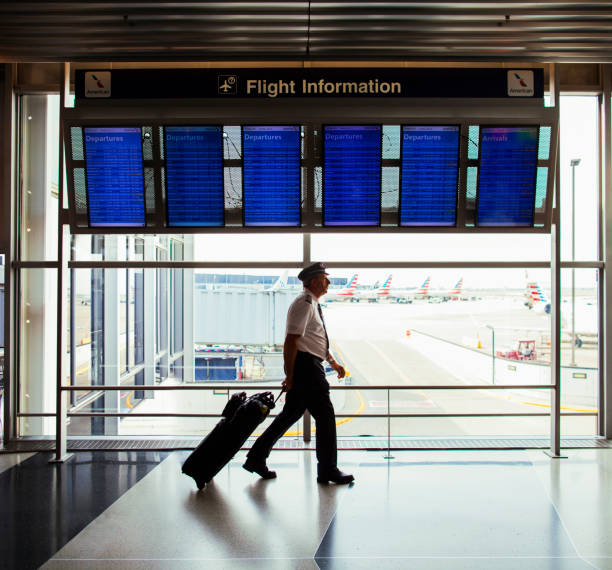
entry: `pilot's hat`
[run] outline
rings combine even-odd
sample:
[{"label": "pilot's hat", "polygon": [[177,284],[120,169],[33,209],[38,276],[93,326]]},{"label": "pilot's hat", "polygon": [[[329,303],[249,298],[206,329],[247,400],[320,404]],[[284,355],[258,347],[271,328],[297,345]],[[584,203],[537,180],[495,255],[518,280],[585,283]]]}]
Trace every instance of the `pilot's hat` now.
[{"label": "pilot's hat", "polygon": [[326,264],[319,262],[317,262],[308,267],[304,268],[298,275],[298,279],[303,282],[307,282],[313,277],[318,274],[322,274],[329,275],[326,270]]}]

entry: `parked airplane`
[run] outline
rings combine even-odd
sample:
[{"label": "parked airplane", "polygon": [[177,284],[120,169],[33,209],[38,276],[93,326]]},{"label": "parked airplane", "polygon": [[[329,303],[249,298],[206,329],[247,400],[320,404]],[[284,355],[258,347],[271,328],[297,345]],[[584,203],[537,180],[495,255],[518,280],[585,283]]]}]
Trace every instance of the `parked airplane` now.
[{"label": "parked airplane", "polygon": [[454,301],[462,299],[461,298],[463,282],[463,278],[460,278],[459,280],[453,289],[449,292],[449,296],[450,300]]},{"label": "parked airplane", "polygon": [[551,303],[542,289],[537,282],[527,282],[525,296],[525,306],[538,312],[550,314],[551,308]]},{"label": "parked airplane", "polygon": [[430,295],[430,290],[431,278],[428,276],[421,286],[414,294],[414,299],[427,299]]},{"label": "parked airplane", "polygon": [[440,303],[452,300],[469,300],[463,294],[463,278],[460,279],[451,290],[445,289],[433,289],[430,287],[431,283],[430,277],[429,276],[417,290],[405,291],[391,290],[390,296],[399,303],[411,303],[418,300],[426,300],[430,303]]},{"label": "parked airplane", "polygon": [[288,276],[288,270],[285,270],[278,278],[274,283],[274,284],[267,289],[265,289],[271,291],[278,290],[289,289],[287,280]]},{"label": "parked airplane", "polygon": [[393,295],[391,289],[392,276],[390,273],[381,286],[375,289],[364,291],[359,291],[358,294],[359,298],[367,300],[370,302],[377,302],[381,300],[393,300]]},{"label": "parked airplane", "polygon": [[356,294],[356,290],[358,278],[358,274],[354,274],[347,282],[346,287],[339,289],[329,289],[324,298],[325,302],[340,301],[354,301],[358,302],[359,298]]},{"label": "parked airplane", "polygon": [[418,289],[394,289],[390,286],[392,277],[390,274],[383,286],[376,291],[381,293],[374,298],[388,298],[390,301],[398,303],[411,303],[416,300],[423,300],[428,298],[430,293],[430,277],[428,277]]},{"label": "parked airplane", "polygon": [[[575,302],[576,317],[572,320],[572,308],[567,298],[562,298],[561,313],[561,325],[562,339],[571,341],[573,332],[574,343],[580,348],[584,343],[596,344],[598,336],[597,303],[595,298],[580,296]],[[551,314],[551,301],[537,282],[528,282],[526,286],[525,299],[525,306],[539,313]]]}]

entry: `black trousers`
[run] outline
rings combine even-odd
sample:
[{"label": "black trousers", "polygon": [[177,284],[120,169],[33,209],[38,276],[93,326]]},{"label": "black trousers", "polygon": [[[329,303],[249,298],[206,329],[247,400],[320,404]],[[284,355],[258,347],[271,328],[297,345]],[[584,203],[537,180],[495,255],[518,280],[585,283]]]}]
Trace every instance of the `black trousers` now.
[{"label": "black trousers", "polygon": [[294,379],[292,388],[287,392],[283,409],[261,436],[257,440],[248,454],[248,458],[258,461],[265,461],[274,445],[287,430],[292,425],[308,410],[316,422],[316,452],[319,470],[328,470],[337,467],[337,448],[335,414],[330,398],[329,385],[325,377],[324,369],[320,359],[306,352],[298,351],[294,368]]}]

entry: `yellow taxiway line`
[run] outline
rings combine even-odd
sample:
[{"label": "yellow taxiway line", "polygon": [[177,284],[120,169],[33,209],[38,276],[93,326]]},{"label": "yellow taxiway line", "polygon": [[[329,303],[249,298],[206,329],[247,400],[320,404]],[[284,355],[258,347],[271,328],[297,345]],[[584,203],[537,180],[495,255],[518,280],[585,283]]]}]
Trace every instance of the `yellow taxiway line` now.
[{"label": "yellow taxiway line", "polygon": [[[494,397],[508,401],[515,401],[520,404],[545,408],[549,408],[552,406],[549,404],[519,400],[515,400],[510,396],[505,396],[493,394]],[[568,406],[560,406],[560,409],[564,411],[568,411],[584,413],[598,413],[598,409],[580,408]],[[483,393],[487,393],[484,389]]]}]

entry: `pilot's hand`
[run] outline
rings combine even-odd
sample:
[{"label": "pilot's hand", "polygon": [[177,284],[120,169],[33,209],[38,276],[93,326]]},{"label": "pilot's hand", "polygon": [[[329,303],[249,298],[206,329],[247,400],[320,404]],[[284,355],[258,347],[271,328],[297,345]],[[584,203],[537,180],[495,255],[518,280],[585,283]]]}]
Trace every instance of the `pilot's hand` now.
[{"label": "pilot's hand", "polygon": [[346,374],[345,368],[336,362],[333,362],[331,365],[333,369],[337,372],[338,376],[338,378],[344,378]]},{"label": "pilot's hand", "polygon": [[282,383],[282,387],[283,391],[287,392],[292,389],[293,382],[293,378],[288,376],[287,375],[285,379]]}]

